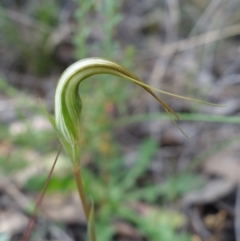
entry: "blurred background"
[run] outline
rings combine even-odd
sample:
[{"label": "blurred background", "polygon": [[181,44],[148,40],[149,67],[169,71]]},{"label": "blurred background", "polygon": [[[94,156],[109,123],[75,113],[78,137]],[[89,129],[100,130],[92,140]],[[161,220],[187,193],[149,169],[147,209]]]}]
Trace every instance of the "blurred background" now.
[{"label": "blurred background", "polygon": [[[160,96],[183,119],[178,123],[191,139],[187,139],[169,119],[157,102],[139,87],[127,81],[110,76],[102,75],[88,79],[81,86],[80,90],[83,102],[82,170],[85,189],[88,197],[93,199],[95,207],[95,218],[98,241],[234,241],[240,241],[240,127],[240,4],[239,0],[76,0],[35,1],[25,0],[0,0],[0,241],[19,240],[25,229],[34,203],[44,184],[60,145],[56,135],[42,111],[43,106],[53,115],[55,87],[62,72],[75,61],[87,57],[98,57],[111,59],[132,71],[145,82],[162,90],[227,106],[222,108],[203,105],[164,96]],[[78,241],[85,240],[86,228],[84,217],[77,195],[69,161],[64,152],[62,152],[47,190],[31,240]]]}]

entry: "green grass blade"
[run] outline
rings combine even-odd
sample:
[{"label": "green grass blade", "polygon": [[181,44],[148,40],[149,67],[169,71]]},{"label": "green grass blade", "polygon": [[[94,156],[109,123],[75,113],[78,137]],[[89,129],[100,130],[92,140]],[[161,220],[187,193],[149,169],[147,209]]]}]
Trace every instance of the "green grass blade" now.
[{"label": "green grass blade", "polygon": [[120,184],[122,189],[126,190],[132,187],[140,176],[146,171],[148,165],[151,158],[156,151],[157,149],[157,144],[154,140],[150,139],[148,139],[148,140],[142,143],[138,151],[137,159],[133,166],[132,167],[125,175],[125,176]]},{"label": "green grass blade", "polygon": [[[232,124],[240,124],[240,116],[227,116],[213,115],[207,114],[187,113],[178,113],[178,115],[182,121],[189,121],[206,122]],[[146,115],[146,114],[130,116],[119,119],[115,121],[114,126],[128,125],[130,124],[143,122],[150,121],[165,120],[169,120],[169,115],[165,114],[166,113],[162,113],[160,114],[150,114]]]}]

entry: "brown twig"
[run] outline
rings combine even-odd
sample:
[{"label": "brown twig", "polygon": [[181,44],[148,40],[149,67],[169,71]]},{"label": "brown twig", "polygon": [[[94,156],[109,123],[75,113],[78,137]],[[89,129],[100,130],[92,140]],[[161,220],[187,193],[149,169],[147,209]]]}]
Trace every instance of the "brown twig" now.
[{"label": "brown twig", "polygon": [[235,233],[235,237],[236,241],[240,241],[240,229],[239,231],[240,223],[240,184],[238,181],[237,192],[235,204],[235,219],[234,223]]},{"label": "brown twig", "polygon": [[[239,35],[240,35],[240,24],[236,24],[231,26],[217,29],[205,33],[190,37],[186,39],[181,40],[161,46],[161,50],[159,51],[157,56],[150,56],[145,52],[143,52],[144,57],[139,60],[153,59],[161,57],[171,56],[176,53],[188,50],[207,44],[217,41],[219,41],[227,38],[232,37]],[[154,51],[157,53],[157,50]]]},{"label": "brown twig", "polygon": [[21,239],[21,241],[28,241],[30,237],[32,231],[34,227],[38,211],[40,207],[44,196],[49,183],[51,177],[57,161],[60,154],[62,148],[60,148],[55,159],[50,171],[41,193],[38,199],[37,200],[33,213],[31,219],[30,219],[27,227],[24,234]]}]

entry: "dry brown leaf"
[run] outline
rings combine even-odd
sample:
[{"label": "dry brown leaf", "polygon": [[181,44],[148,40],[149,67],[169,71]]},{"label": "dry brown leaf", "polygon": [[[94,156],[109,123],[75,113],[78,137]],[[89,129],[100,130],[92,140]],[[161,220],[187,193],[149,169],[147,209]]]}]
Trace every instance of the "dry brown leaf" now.
[{"label": "dry brown leaf", "polygon": [[205,172],[209,174],[218,175],[236,182],[240,181],[240,147],[239,143],[235,143],[235,144],[223,149],[207,160],[205,162],[203,167]]},{"label": "dry brown leaf", "polygon": [[183,200],[183,204],[184,206],[188,206],[194,204],[201,204],[210,203],[216,201],[230,193],[234,188],[236,186],[235,182],[229,179],[215,179],[217,180],[212,180],[207,183],[203,188],[197,191],[194,191],[186,195]]},{"label": "dry brown leaf", "polygon": [[10,235],[13,235],[17,233],[22,231],[26,226],[28,221],[27,217],[22,214],[21,212],[13,211],[0,211],[0,233],[6,233]]},{"label": "dry brown leaf", "polygon": [[50,194],[45,196],[43,200],[42,207],[43,212],[52,220],[67,223],[71,223],[80,222],[84,223],[85,221],[84,213],[79,198],[77,194],[67,194],[69,195],[62,194],[58,193],[60,194]]},{"label": "dry brown leaf", "polygon": [[140,236],[139,232],[133,227],[127,223],[120,221],[115,221],[114,223],[114,227],[116,231],[116,233],[120,234],[121,235],[126,237],[135,238]]}]

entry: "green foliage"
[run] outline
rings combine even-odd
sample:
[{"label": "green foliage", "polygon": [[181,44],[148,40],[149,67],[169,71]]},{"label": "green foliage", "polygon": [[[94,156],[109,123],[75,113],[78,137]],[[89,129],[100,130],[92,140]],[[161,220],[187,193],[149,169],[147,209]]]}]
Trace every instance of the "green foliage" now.
[{"label": "green foliage", "polygon": [[175,176],[169,176],[164,182],[157,186],[147,185],[140,189],[138,189],[132,192],[131,195],[133,199],[143,199],[151,203],[156,201],[157,197],[161,197],[163,202],[167,203],[168,202],[172,201],[188,192],[192,190],[195,190],[203,186],[204,182],[201,177],[198,176],[194,174],[192,174],[188,172],[184,172],[180,174],[174,177]]},{"label": "green foliage", "polygon": [[[0,93],[4,95],[3,103],[6,97],[6,110],[10,109],[15,117],[13,122],[12,120],[8,123],[0,123],[0,149],[1,147],[0,156],[0,172],[7,176],[15,176],[15,173],[21,173],[21,171],[27,168],[29,164],[33,164],[35,160],[33,160],[34,157],[39,158],[38,154],[43,155],[51,150],[56,148],[56,134],[50,129],[43,130],[34,128],[32,124],[32,116],[37,116],[41,118],[41,110],[38,108],[36,108],[36,104],[32,98],[18,92],[15,88],[11,86],[2,78],[0,78]],[[12,127],[16,124],[23,130],[18,133],[18,131],[15,132]],[[8,101],[10,100],[11,105],[8,106]],[[28,115],[28,119],[26,119],[26,115]]]},{"label": "green foliage", "polygon": [[[59,192],[63,193],[76,190],[76,185],[73,178],[72,177],[72,171],[71,167],[68,162],[68,158],[66,156],[62,155],[58,158],[58,162],[51,178],[48,185],[47,190],[48,193]],[[30,178],[25,182],[24,187],[28,190],[36,192],[37,191],[41,191],[42,187],[43,187],[46,180],[46,173],[42,172],[37,175]],[[49,154],[45,154],[42,158],[42,164],[46,169],[47,170],[51,168],[52,162],[55,157],[55,153],[54,152]]]},{"label": "green foliage", "polygon": [[179,228],[185,223],[185,220],[183,216],[179,213],[175,211],[166,209],[155,209],[157,210],[152,210],[142,217],[140,218],[136,215],[129,215],[130,213],[129,211],[125,210],[125,215],[137,225],[139,230],[141,234],[148,238],[149,240],[154,241],[162,240],[167,241],[177,240],[186,241],[190,241],[190,236],[186,233],[182,232],[182,233],[175,231]]},{"label": "green foliage", "polygon": [[9,174],[19,170],[26,167],[27,166],[27,162],[26,161],[23,157],[23,150],[14,150],[16,151],[11,151],[7,156],[0,154],[0,164],[1,170],[5,173]]},{"label": "green foliage", "polygon": [[[122,115],[126,114],[127,108],[125,103],[129,102],[131,96],[135,91],[130,87],[126,88],[125,83],[121,81],[117,81],[115,76],[111,81],[107,81],[108,77],[98,75],[97,77],[93,77],[87,82],[81,84],[81,94],[83,102],[83,114],[82,123],[84,131],[81,144],[83,152],[87,154],[100,155],[104,158],[108,158],[116,156],[116,146],[110,129],[111,121],[111,112],[117,111]],[[133,47],[129,46],[120,48],[120,44],[114,37],[116,28],[123,16],[119,13],[120,2],[116,1],[102,0],[98,1],[88,0],[79,1],[75,0],[77,7],[74,14],[76,22],[76,27],[73,36],[72,41],[74,45],[74,55],[76,59],[80,59],[92,56],[100,56],[103,58],[108,58],[115,59],[126,67],[131,69],[134,52]],[[88,94],[94,91],[93,95]],[[91,108],[84,108],[88,106]]]},{"label": "green foliage", "polygon": [[17,90],[9,85],[4,78],[0,76],[0,92],[1,92],[10,97],[12,97],[16,96],[17,92]]},{"label": "green foliage", "polygon": [[[110,161],[106,160],[97,160],[96,164],[98,165],[99,173],[98,177],[91,172],[84,169],[83,172],[83,178],[86,190],[93,198],[95,202],[101,202],[107,199],[109,203],[113,203],[115,206],[121,203],[121,199],[130,196],[128,195],[123,195],[123,193],[132,192],[132,188],[134,188],[139,177],[143,175],[150,160],[157,148],[155,141],[151,140],[146,140],[139,148],[139,152],[136,158],[134,165],[126,171],[126,167],[124,165],[124,159],[120,158],[114,159]],[[93,182],[89,180],[97,180]]]},{"label": "green foliage", "polygon": [[[126,191],[133,187],[138,178],[144,174],[145,170],[147,170],[148,164],[149,166],[149,161],[157,149],[157,144],[154,140],[150,139],[148,140],[146,140],[139,148],[138,153],[134,167],[127,172],[126,175],[121,178],[121,179],[115,181],[117,181],[115,184],[119,183],[121,180],[121,185],[124,191],[125,189]],[[116,169],[115,172],[117,171]]]},{"label": "green foliage", "polygon": [[[53,175],[49,183],[47,190],[48,193],[59,192],[63,192],[61,193],[72,191],[76,189],[74,181],[72,177],[72,174],[68,174],[63,177],[55,176]],[[31,178],[27,180],[24,187],[28,190],[30,191],[34,191],[34,192],[38,190],[39,191],[41,190],[46,180],[46,175],[40,174],[38,176],[32,177]]]},{"label": "green foliage", "polygon": [[[96,170],[92,171],[83,168],[83,176],[85,187],[89,196],[92,196],[96,207],[96,228],[98,241],[110,241],[114,234],[114,227],[110,224],[116,219],[126,220],[140,230],[141,234],[151,241],[161,240],[166,241],[176,240],[189,241],[188,234],[176,232],[185,222],[184,217],[178,212],[171,211],[163,206],[175,200],[180,196],[202,185],[202,179],[188,172],[182,173],[175,177],[169,176],[162,184],[154,185],[141,179],[145,175],[149,162],[157,149],[157,144],[152,140],[144,141],[140,147],[135,161],[130,167],[124,159],[119,157],[118,149],[111,132],[113,111],[124,117],[127,112],[127,105],[132,95],[138,94],[122,82],[116,81],[107,82],[105,75],[83,84],[80,91],[85,105],[90,107],[82,109],[84,113],[83,124],[84,132],[81,145],[83,150],[83,155],[90,155],[91,159],[96,159],[93,165]],[[131,68],[135,49],[130,46],[122,47],[120,42],[115,39],[115,30],[123,17],[119,12],[121,1],[103,0],[98,1],[90,0],[75,0],[77,8],[74,15],[76,27],[72,39],[74,46],[74,55],[76,59],[80,59],[91,56],[100,56],[106,58],[116,59],[126,67]],[[56,28],[58,24],[59,6],[57,2],[47,1],[44,4],[33,2],[27,15],[37,24],[34,26],[45,31],[35,31],[31,28],[27,30],[25,34],[21,34],[22,29],[4,14],[4,9],[0,8],[0,26],[2,30],[1,44],[9,48],[9,52],[17,55],[17,66],[21,72],[31,72],[40,75],[46,74],[51,70],[52,64],[50,53],[45,48],[52,27]],[[12,137],[5,126],[0,126],[1,135],[0,140],[6,140],[22,149],[31,148],[45,153],[55,148],[56,135],[51,131],[38,131],[29,127],[27,122],[27,129],[25,133]],[[0,167],[6,174],[25,168],[27,164],[23,152],[16,149],[8,156],[0,156]],[[75,184],[70,173],[67,173],[63,176],[53,176],[48,187],[48,192],[60,191],[65,192],[75,190]],[[239,123],[239,118],[229,117],[208,116],[192,114],[183,114],[179,116],[184,120],[203,120],[228,123]],[[159,205],[159,200],[161,200],[162,209],[157,209],[142,216],[131,208],[131,204],[142,201]],[[45,181],[46,176],[41,174],[28,180],[25,186],[28,190],[36,191],[41,189]],[[166,115],[149,116],[145,115],[129,117],[118,121],[119,125],[152,119],[166,119]],[[0,90],[10,97],[14,97],[18,91],[8,86],[0,77]],[[22,121],[23,116],[20,110],[17,118]],[[7,236],[0,235],[0,240],[8,240]]]},{"label": "green foliage", "polygon": [[[41,148],[41,152],[44,153],[48,152],[53,149],[56,139],[56,135],[52,130],[46,131],[39,130],[35,130],[32,128],[28,128],[28,126],[25,132],[24,130],[24,133],[13,136],[11,138],[12,143],[19,146],[26,147],[30,147],[35,149],[38,150],[38,148]],[[25,123],[27,127],[28,124],[24,120],[23,119],[22,123]]]},{"label": "green foliage", "polygon": [[35,74],[42,76],[50,72],[54,65],[53,64],[52,52],[45,48],[51,34],[52,27],[56,27],[58,23],[59,9],[58,3],[53,1],[45,1],[44,4],[34,1],[30,1],[27,9],[23,7],[21,13],[24,19],[24,21],[18,21],[14,18],[9,17],[8,11],[13,9],[6,9],[0,5],[0,22],[1,32],[0,47],[3,47],[7,52],[9,56],[14,56],[14,60],[10,60],[17,71]]},{"label": "green foliage", "polygon": [[[143,186],[140,189],[137,185],[139,178],[144,175],[151,159],[157,149],[156,141],[150,140],[145,140],[139,148],[137,156],[134,163],[131,168],[127,167],[122,158],[118,158],[110,161],[102,160],[103,165],[98,165],[98,175],[94,174],[87,169],[83,169],[83,178],[85,186],[85,190],[92,196],[96,207],[98,207],[96,214],[96,229],[99,241],[110,240],[114,232],[113,226],[108,225],[115,219],[120,219],[127,220],[138,228],[139,231],[150,240],[159,240],[159,237],[165,238],[163,240],[169,241],[173,238],[178,236],[176,229],[184,224],[184,218],[180,213],[163,209],[157,211],[158,215],[157,217],[158,225],[152,225],[153,214],[150,213],[142,216],[133,210],[130,204],[135,202],[146,201],[156,202],[159,197],[164,197],[166,192],[169,196],[165,198],[170,201],[178,195],[182,195],[189,187],[187,184],[184,188],[179,186],[179,180],[175,180],[172,184],[171,188],[176,191],[175,197],[172,193],[167,193],[168,189],[166,188],[164,193],[162,185],[153,186],[148,184],[147,188]],[[183,235],[181,240],[189,240],[187,234]],[[135,194],[140,192],[141,192],[140,196]],[[163,229],[164,233],[159,231]]]},{"label": "green foliage", "polygon": [[[73,42],[75,46],[75,58],[80,59],[85,58],[91,56],[100,56],[104,58],[113,58],[120,53],[119,43],[113,38],[115,29],[118,24],[122,19],[122,15],[118,11],[120,5],[118,1],[100,0],[101,1],[85,0],[81,1],[75,0],[77,7],[74,15],[77,22],[77,28],[75,33],[73,37]],[[91,35],[96,28],[100,31],[97,37],[98,39],[91,42],[88,41]]]},{"label": "green foliage", "polygon": [[[142,187],[139,187],[139,180],[145,175],[147,167],[151,159],[154,155],[158,148],[157,144],[154,140],[148,139],[141,144],[137,151],[136,157],[134,161],[130,166],[120,157],[111,160],[97,159],[94,165],[96,169],[94,172],[86,168],[82,168],[82,176],[84,184],[84,188],[88,196],[92,198],[95,207],[95,224],[98,241],[110,241],[115,233],[112,223],[115,220],[126,220],[136,227],[141,234],[151,240],[159,240],[160,236],[165,241],[171,241],[171,238],[179,237],[184,241],[188,241],[189,237],[187,234],[176,232],[185,223],[185,219],[183,215],[176,211],[162,207],[142,215],[131,208],[131,204],[143,201],[154,204],[158,203],[159,198],[166,201],[161,204],[168,204],[173,201],[178,197],[191,190],[200,186],[202,180],[188,173],[183,174],[176,178],[172,177],[161,184],[154,185],[146,181],[142,183]],[[70,172],[62,176],[53,175],[48,187],[48,192],[67,192],[75,190],[75,184]],[[45,181],[45,175],[39,175],[28,180],[25,186],[28,190],[40,191]],[[153,222],[158,225],[152,225]]]},{"label": "green foliage", "polygon": [[33,18],[40,22],[40,23],[49,27],[52,26],[52,27],[56,27],[58,23],[58,17],[60,9],[58,2],[59,1],[45,1],[44,4],[41,2],[35,2],[33,5],[31,14]]}]

